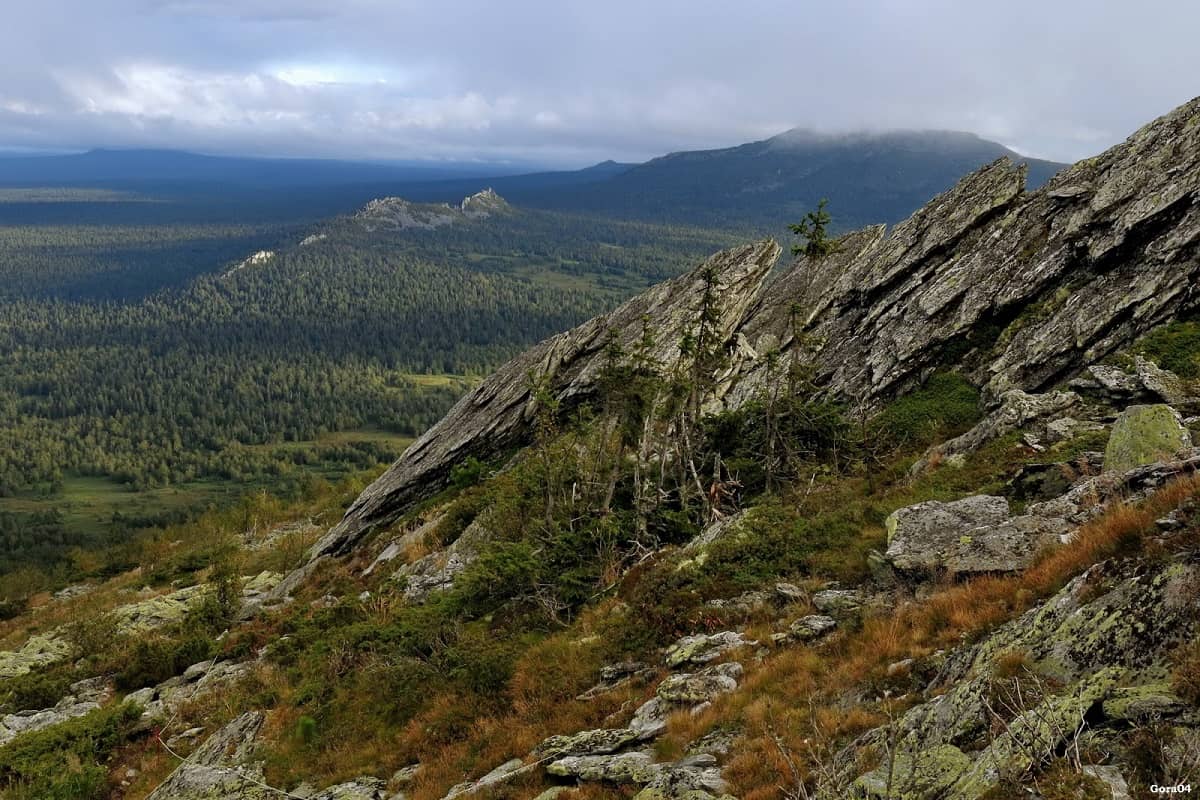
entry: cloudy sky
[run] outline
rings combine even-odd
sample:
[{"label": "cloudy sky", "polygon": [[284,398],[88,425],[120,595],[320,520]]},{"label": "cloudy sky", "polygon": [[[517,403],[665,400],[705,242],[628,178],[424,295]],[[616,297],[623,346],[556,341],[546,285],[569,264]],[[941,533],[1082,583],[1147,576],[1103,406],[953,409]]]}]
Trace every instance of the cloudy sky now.
[{"label": "cloudy sky", "polygon": [[217,153],[364,158],[506,159],[576,166],[608,158],[636,160],[673,150],[726,145],[768,136],[793,126],[821,129],[947,128],[972,131],[1033,155],[1069,161],[1097,152],[1200,91],[1200,4],[1190,0],[820,0],[84,0],[7,2],[0,34],[0,148],[174,147]]}]

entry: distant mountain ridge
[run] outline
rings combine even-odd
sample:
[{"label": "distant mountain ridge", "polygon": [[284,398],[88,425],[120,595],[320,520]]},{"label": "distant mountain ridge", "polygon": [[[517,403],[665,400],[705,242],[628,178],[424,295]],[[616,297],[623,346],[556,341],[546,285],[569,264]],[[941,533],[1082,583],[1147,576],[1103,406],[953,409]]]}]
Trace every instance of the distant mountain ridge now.
[{"label": "distant mountain ridge", "polygon": [[837,230],[844,230],[876,222],[896,223],[972,171],[1003,157],[1028,165],[1030,187],[1040,186],[1064,165],[1024,157],[1002,145],[967,133],[947,131],[906,131],[830,134],[795,128],[768,139],[720,149],[674,152],[637,165],[607,161],[582,169],[515,174],[503,165],[481,165],[474,175],[466,164],[438,166],[297,159],[230,158],[160,150],[113,151],[97,150],[77,155],[0,158],[0,185],[105,185],[175,191],[210,191],[223,185],[245,190],[336,189],[347,212],[370,197],[399,196],[416,203],[459,203],[461,198],[491,187],[517,206],[600,215],[614,218],[778,232],[827,197]]},{"label": "distant mountain ridge", "polygon": [[347,160],[299,158],[266,158],[243,156],[219,156],[167,149],[100,149],[74,154],[0,157],[0,185],[39,183],[57,185],[164,183],[192,182],[269,188],[390,182],[433,181],[460,178],[510,174],[527,171],[528,167],[495,164],[351,161]]},{"label": "distant mountain ridge", "polygon": [[765,140],[720,149],[674,152],[634,166],[607,162],[579,171],[414,184],[403,188],[406,199],[444,203],[491,185],[515,205],[634,219],[776,231],[828,198],[836,227],[843,230],[879,222],[893,223],[901,220],[972,171],[1003,157],[1027,165],[1030,188],[1039,187],[1066,165],[1023,156],[1002,145],[968,133],[949,131],[906,131],[829,134],[795,128]]}]

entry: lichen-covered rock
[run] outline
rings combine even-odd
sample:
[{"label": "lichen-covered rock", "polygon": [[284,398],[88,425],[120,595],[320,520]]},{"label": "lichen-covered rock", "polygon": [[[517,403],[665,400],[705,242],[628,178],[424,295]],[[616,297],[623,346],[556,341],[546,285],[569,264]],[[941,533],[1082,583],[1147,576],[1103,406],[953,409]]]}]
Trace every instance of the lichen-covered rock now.
[{"label": "lichen-covered rock", "polygon": [[1120,406],[1135,402],[1161,402],[1172,404],[1183,402],[1186,398],[1182,380],[1176,375],[1163,369],[1139,355],[1134,357],[1134,369],[1132,373],[1115,366],[1096,364],[1089,367],[1082,376],[1071,381],[1070,386],[1080,392]]},{"label": "lichen-covered rock", "polygon": [[475,781],[454,785],[442,800],[449,800],[474,794],[499,785],[527,773],[535,768],[538,764],[526,765],[520,758],[514,758],[500,765]]},{"label": "lichen-covered rock", "polygon": [[826,589],[816,592],[812,597],[812,604],[822,613],[831,615],[848,614],[856,611],[862,606],[863,600],[861,592],[849,589]]},{"label": "lichen-covered rock", "polygon": [[951,786],[972,764],[971,758],[954,745],[940,745],[928,748],[919,747],[898,750],[893,758],[885,758],[885,763],[874,770],[858,777],[853,787],[867,797],[882,800],[925,800],[939,795]]},{"label": "lichen-covered rock", "polygon": [[279,792],[264,785],[261,767],[252,761],[265,717],[261,712],[247,712],[229,723],[212,736],[151,793],[146,800],[267,800],[279,797]]},{"label": "lichen-covered rock", "polygon": [[70,652],[70,644],[60,636],[52,634],[40,634],[30,637],[19,650],[0,652],[0,678],[13,678],[58,662],[67,657]]},{"label": "lichen-covered rock", "polygon": [[387,790],[385,782],[379,779],[367,776],[358,778],[352,781],[343,783],[328,787],[312,795],[310,800],[390,800],[390,794]]},{"label": "lichen-covered rock", "polygon": [[1190,434],[1175,411],[1166,404],[1131,406],[1125,409],[1114,424],[1105,453],[1104,465],[1107,471],[1124,472],[1142,466],[1172,458],[1191,447]]},{"label": "lichen-covered rock", "polygon": [[658,774],[635,796],[635,800],[713,800],[718,796],[725,797],[726,783],[722,777],[715,757],[708,754],[698,754],[686,757],[676,762],[661,765]]},{"label": "lichen-covered rock", "polygon": [[1107,667],[1079,682],[1073,689],[1061,695],[1054,695],[1012,719],[1001,733],[976,757],[972,766],[960,775],[945,795],[946,800],[977,800],[1006,781],[1024,776],[1035,765],[1047,760],[1064,744],[1070,741],[1085,724],[1085,714],[1113,691],[1121,675],[1120,668]]},{"label": "lichen-covered rock", "polygon": [[714,634],[700,634],[684,637],[673,644],[667,649],[664,660],[667,666],[673,668],[689,664],[703,664],[714,660],[727,652],[753,643],[738,632],[727,631]]},{"label": "lichen-covered rock", "polygon": [[1009,724],[1007,734],[992,739],[985,753],[973,758],[974,766],[957,781],[950,797],[973,800],[997,780],[996,764],[1020,772],[1023,759],[1061,743],[1060,730],[1073,734],[1084,715],[1094,723],[1105,718],[1105,706],[1115,714],[1115,724],[1128,725],[1126,717],[1141,699],[1161,696],[1163,676],[1175,647],[1200,633],[1200,595],[1195,593],[1200,567],[1188,564],[1170,564],[1148,571],[1143,564],[1130,561],[1102,565],[1078,577],[1041,605],[989,634],[978,644],[950,653],[942,663],[935,687],[945,690],[897,718],[893,732],[877,728],[844,754],[848,764],[859,747],[880,747],[889,736],[902,744],[902,752],[952,745],[965,751],[991,734],[992,670],[1001,654],[1020,653],[1046,698],[1017,723]]},{"label": "lichen-covered rock", "polygon": [[52,708],[40,710],[22,711],[15,714],[4,715],[0,720],[0,747],[18,736],[53,726],[71,719],[83,716],[101,707],[111,693],[106,682],[103,678],[80,681],[70,686],[70,694],[65,696]]},{"label": "lichen-covered rock", "polygon": [[1178,697],[1168,683],[1151,683],[1149,684],[1117,688],[1104,700],[1102,708],[1105,718],[1140,723],[1172,718],[1188,709],[1186,703]]},{"label": "lichen-covered rock", "polygon": [[955,575],[975,573],[1012,572],[1023,569],[1043,547],[1057,542],[1068,526],[1062,519],[1032,514],[1010,517],[1008,500],[1000,497],[979,495],[952,502],[929,501],[897,510],[887,518],[888,546],[886,557],[897,570],[910,573],[933,574],[944,572]]},{"label": "lichen-covered rock", "polygon": [[710,701],[719,695],[735,690],[743,668],[738,664],[730,663],[707,668],[697,673],[682,673],[669,676],[662,681],[656,691],[656,696],[666,703],[677,705],[694,705]]},{"label": "lichen-covered rock", "polygon": [[807,615],[796,620],[789,627],[789,634],[793,639],[803,642],[815,641],[836,629],[837,623],[833,617],[824,615]]},{"label": "lichen-covered rock", "polygon": [[225,689],[250,674],[254,668],[253,662],[205,661],[188,667],[182,675],[171,678],[153,687],[143,688],[128,695],[127,699],[137,702],[144,709],[143,719],[148,720],[168,718],[186,702],[199,699],[213,692]]},{"label": "lichen-covered rock", "polygon": [[659,775],[661,767],[654,762],[653,755],[648,751],[636,751],[634,752],[612,755],[574,756],[556,760],[547,765],[546,770],[550,775],[574,778],[586,781],[602,781],[619,784],[647,784]]},{"label": "lichen-covered rock", "polygon": [[669,714],[676,708],[655,695],[636,710],[628,726],[637,736],[639,740],[644,741],[656,738],[665,731]]},{"label": "lichen-covered rock", "polygon": [[639,736],[637,732],[627,728],[618,729],[601,729],[585,731],[570,735],[558,735],[547,738],[534,750],[534,755],[539,758],[584,755],[598,755],[614,753],[637,740]]}]

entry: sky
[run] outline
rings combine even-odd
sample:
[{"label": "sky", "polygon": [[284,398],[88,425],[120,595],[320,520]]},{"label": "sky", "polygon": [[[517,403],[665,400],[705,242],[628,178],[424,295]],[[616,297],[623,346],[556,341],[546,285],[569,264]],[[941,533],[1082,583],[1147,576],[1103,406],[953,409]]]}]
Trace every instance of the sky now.
[{"label": "sky", "polygon": [[220,154],[511,162],[577,167],[607,159],[638,161],[670,151],[728,146],[800,127],[829,131],[938,128],[971,131],[1032,156],[1068,161],[1095,154],[1200,92],[1200,4],[1190,0],[1010,0],[1000,3],[977,0],[586,0],[41,0],[6,3],[0,28],[0,149],[76,151],[96,147],[165,147]]}]

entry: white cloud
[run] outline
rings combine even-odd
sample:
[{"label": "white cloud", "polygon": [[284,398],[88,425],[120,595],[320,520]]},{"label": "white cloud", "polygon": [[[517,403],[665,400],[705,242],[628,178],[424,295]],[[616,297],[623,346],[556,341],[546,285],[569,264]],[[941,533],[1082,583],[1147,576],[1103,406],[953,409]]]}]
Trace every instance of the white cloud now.
[{"label": "white cloud", "polygon": [[763,137],[793,125],[822,129],[911,127],[968,129],[1036,155],[1066,159],[1084,156],[1125,137],[1137,126],[1191,97],[1200,60],[1191,38],[1200,26],[1200,8],[1185,0],[1143,0],[1136,8],[1084,0],[1011,0],[1000,14],[991,6],[954,0],[853,0],[819,6],[787,0],[658,0],[653,3],[629,0],[460,0],[453,4],[414,0],[74,0],[45,0],[8,9],[0,40],[0,147],[169,146],[262,153],[356,157],[510,157],[579,164],[604,158],[642,158],[675,149],[725,145]]}]

